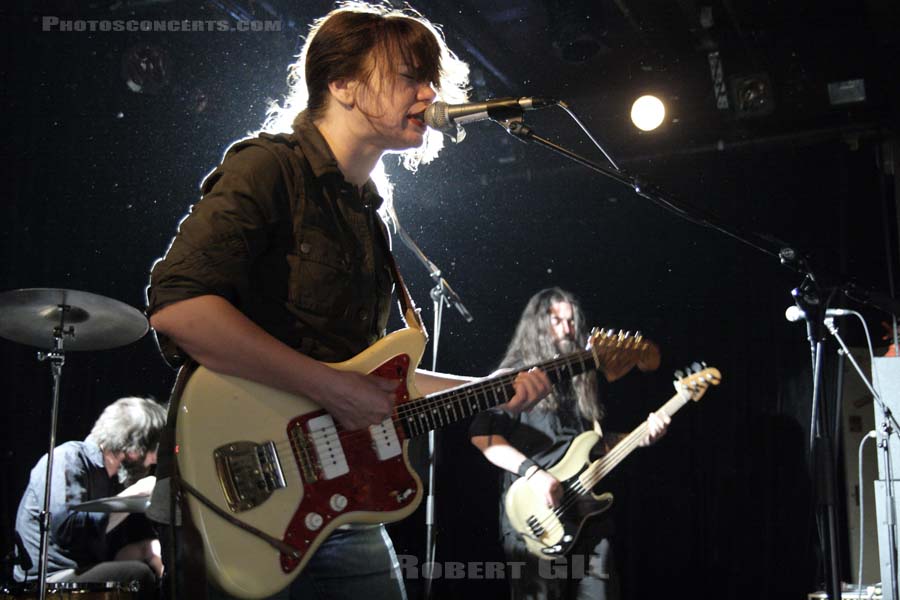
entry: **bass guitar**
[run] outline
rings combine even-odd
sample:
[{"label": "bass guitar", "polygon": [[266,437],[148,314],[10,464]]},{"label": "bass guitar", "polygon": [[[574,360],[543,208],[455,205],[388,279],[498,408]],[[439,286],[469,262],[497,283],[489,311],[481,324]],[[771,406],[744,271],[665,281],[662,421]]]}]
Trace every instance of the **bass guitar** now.
[{"label": "bass guitar", "polygon": [[[602,513],[612,505],[613,497],[608,493],[598,495],[592,493],[593,488],[636,448],[647,435],[647,423],[643,422],[601,458],[590,463],[589,454],[592,448],[599,440],[599,435],[593,431],[584,432],[574,439],[563,458],[547,471],[562,483],[563,493],[559,506],[551,509],[525,478],[519,478],[510,487],[505,496],[505,510],[512,526],[523,538],[529,551],[536,556],[547,559],[564,555],[570,551],[587,519]],[[676,394],[658,410],[657,414],[671,416],[691,400],[699,401],[710,385],[718,385],[721,380],[721,373],[716,368],[703,368],[698,365],[694,373],[677,379],[674,383]],[[587,515],[578,509],[581,500],[590,495],[594,499]]]}]

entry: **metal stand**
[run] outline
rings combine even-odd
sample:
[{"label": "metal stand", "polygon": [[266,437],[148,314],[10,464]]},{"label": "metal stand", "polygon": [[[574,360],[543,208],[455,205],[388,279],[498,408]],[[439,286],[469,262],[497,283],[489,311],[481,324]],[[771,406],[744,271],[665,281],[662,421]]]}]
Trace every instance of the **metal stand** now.
[{"label": "metal stand", "polygon": [[890,439],[892,434],[900,434],[900,427],[891,411],[865,375],[845,344],[831,318],[825,318],[824,323],[832,335],[839,343],[845,355],[850,361],[882,411],[883,417],[879,433],[879,446],[882,450],[885,475],[885,499],[888,542],[888,555],[890,571],[893,575],[891,579],[891,600],[900,600],[898,592],[898,567],[897,524],[895,511],[896,503],[894,494],[892,458],[890,452]]},{"label": "metal stand", "polygon": [[47,588],[48,551],[50,528],[50,504],[53,460],[56,438],[61,377],[65,358],[63,339],[66,335],[74,337],[74,328],[65,329],[66,317],[70,307],[66,305],[59,305],[60,313],[60,323],[53,331],[54,349],[47,352],[38,352],[37,356],[39,361],[46,361],[50,363],[53,383],[53,396],[51,412],[51,422],[47,460],[43,507],[40,517],[40,530],[41,534],[40,545],[39,570],[40,600],[46,600]]},{"label": "metal stand", "polygon": [[[149,329],[149,323],[141,312],[119,301],[84,291],[48,288],[31,288],[0,293],[0,336],[12,341],[48,350],[37,354],[38,360],[50,362],[53,381],[53,398],[43,506],[39,525],[41,534],[39,563],[40,599],[46,598],[50,525],[50,507],[53,460],[56,438],[61,377],[65,360],[64,339],[68,338],[67,351],[103,350],[129,344],[143,337]],[[58,324],[49,329],[58,316]]]},{"label": "metal stand", "polygon": [[822,365],[824,357],[824,343],[826,335],[824,327],[824,307],[813,273],[809,270],[802,284],[791,292],[796,304],[805,313],[811,355],[813,379],[809,448],[811,463],[810,477],[813,483],[816,502],[816,516],[820,529],[820,538],[823,545],[825,580],[825,588],[829,598],[841,598],[840,554],[837,531],[838,524],[836,495],[834,442],[829,425],[831,421],[822,395]]},{"label": "metal stand", "polygon": [[[394,216],[390,216],[390,220],[401,240],[415,255],[426,268],[435,285],[430,294],[433,301],[434,317],[432,336],[432,370],[436,372],[443,311],[444,306],[454,306],[467,322],[472,322],[473,318],[449,284],[442,276],[442,272],[434,263],[430,261]],[[436,461],[437,457],[436,432],[432,429],[428,434],[428,491],[426,499],[426,514],[425,519],[426,531],[425,564],[433,564],[436,557],[436,540],[437,534],[435,514],[436,494]],[[425,581],[423,596],[425,600],[431,597],[433,568],[427,568],[423,570]]]}]

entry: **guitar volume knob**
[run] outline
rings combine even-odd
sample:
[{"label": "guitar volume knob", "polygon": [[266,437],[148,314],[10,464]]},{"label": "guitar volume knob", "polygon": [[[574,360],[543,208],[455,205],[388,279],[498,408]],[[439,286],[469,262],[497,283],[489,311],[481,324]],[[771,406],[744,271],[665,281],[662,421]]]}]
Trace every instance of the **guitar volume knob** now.
[{"label": "guitar volume knob", "polygon": [[333,494],[330,499],[330,505],[333,510],[337,512],[341,512],[347,507],[348,503],[348,499],[344,495],[340,494]]},{"label": "guitar volume knob", "polygon": [[314,513],[308,513],[304,521],[305,524],[308,530],[315,531],[322,527],[324,520],[320,514],[312,512]]}]

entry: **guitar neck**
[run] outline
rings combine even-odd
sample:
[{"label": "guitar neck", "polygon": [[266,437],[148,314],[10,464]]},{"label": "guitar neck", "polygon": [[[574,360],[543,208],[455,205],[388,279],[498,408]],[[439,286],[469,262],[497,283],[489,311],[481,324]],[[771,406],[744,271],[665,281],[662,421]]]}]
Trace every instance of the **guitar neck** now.
[{"label": "guitar neck", "polygon": [[[584,488],[583,494],[589,493],[592,488],[638,447],[648,434],[648,429],[646,421],[644,421],[610,450],[606,455],[592,463],[578,476]],[[686,395],[677,393],[660,408],[655,414],[665,414],[671,417],[691,399]]]},{"label": "guitar neck", "polygon": [[509,401],[515,394],[513,383],[518,374],[531,368],[536,367],[544,371],[554,385],[600,366],[591,351],[585,350],[552,359],[520,370],[473,382],[454,389],[429,395],[403,404],[398,409],[398,423],[408,438],[415,437],[451,424]]}]

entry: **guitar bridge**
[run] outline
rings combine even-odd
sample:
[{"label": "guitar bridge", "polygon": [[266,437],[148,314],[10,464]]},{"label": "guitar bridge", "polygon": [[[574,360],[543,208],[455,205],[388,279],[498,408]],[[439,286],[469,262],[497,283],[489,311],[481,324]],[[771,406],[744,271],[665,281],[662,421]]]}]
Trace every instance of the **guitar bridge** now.
[{"label": "guitar bridge", "polygon": [[265,502],[275,490],[286,487],[282,469],[274,443],[270,441],[262,444],[243,441],[229,443],[214,450],[214,459],[220,484],[223,490],[229,509],[235,513],[248,510]]}]

